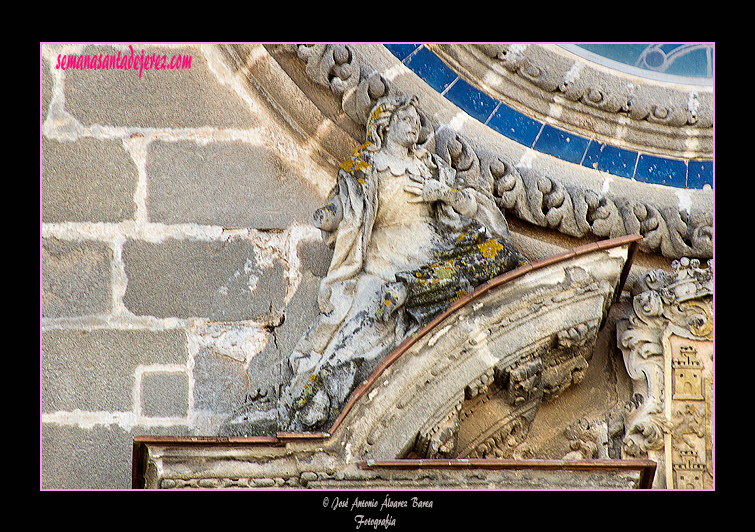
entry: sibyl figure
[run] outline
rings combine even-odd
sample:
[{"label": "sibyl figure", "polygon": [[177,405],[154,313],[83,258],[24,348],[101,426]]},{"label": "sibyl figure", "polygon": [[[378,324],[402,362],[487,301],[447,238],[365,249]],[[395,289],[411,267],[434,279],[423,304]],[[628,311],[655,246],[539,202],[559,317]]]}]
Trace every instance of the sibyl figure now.
[{"label": "sibyl figure", "polygon": [[321,312],[301,338],[288,360],[294,376],[282,393],[277,407],[281,430],[302,431],[324,429],[336,419],[355,386],[406,337],[477,285],[529,261],[509,244],[508,224],[489,192],[458,181],[454,169],[441,158],[417,145],[422,125],[416,95],[380,100],[368,118],[366,140],[340,167],[336,184],[330,193],[326,205],[315,213],[315,225],[321,229],[325,241],[334,251],[328,274],[321,282],[318,303]]}]

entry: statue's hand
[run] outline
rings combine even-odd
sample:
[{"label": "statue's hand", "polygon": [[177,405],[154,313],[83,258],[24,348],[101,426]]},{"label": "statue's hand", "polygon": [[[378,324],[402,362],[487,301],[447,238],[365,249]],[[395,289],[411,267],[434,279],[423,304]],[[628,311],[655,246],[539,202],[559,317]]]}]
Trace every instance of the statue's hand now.
[{"label": "statue's hand", "polygon": [[464,191],[453,188],[440,181],[433,179],[424,179],[420,177],[408,174],[413,181],[405,185],[404,190],[417,195],[417,198],[408,200],[411,203],[440,201],[450,206],[462,215],[472,217],[477,210],[477,202],[473,196]]},{"label": "statue's hand", "polygon": [[316,210],[313,216],[313,225],[323,231],[332,232],[337,228],[343,217],[343,210],[340,201],[336,200],[330,202],[321,208]]},{"label": "statue's hand", "polygon": [[453,194],[453,190],[443,183],[434,179],[427,179],[409,174],[409,177],[414,181],[405,185],[404,190],[417,196],[417,197],[409,201],[414,203],[419,202],[449,201]]}]

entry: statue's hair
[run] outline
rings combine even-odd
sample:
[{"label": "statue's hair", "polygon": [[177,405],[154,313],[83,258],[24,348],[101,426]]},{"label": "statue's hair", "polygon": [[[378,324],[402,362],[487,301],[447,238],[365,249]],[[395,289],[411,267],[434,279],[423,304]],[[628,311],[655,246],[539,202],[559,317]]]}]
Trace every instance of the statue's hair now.
[{"label": "statue's hair", "polygon": [[373,108],[367,121],[366,134],[366,139],[369,144],[372,151],[376,151],[380,149],[385,139],[386,132],[393,118],[397,112],[412,106],[419,111],[419,101],[417,96],[413,94],[409,94],[391,98],[381,98]]}]

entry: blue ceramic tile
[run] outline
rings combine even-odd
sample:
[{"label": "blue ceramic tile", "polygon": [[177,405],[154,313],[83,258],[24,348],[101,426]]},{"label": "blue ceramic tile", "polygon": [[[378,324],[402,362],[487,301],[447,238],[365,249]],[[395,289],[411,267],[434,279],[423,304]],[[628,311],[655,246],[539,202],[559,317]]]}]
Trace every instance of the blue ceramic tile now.
[{"label": "blue ceramic tile", "polygon": [[441,93],[458,77],[456,73],[434,54],[425,48],[421,48],[407,59],[404,63],[435,90]]},{"label": "blue ceramic tile", "polygon": [[384,46],[396,57],[402,62],[413,52],[422,44],[385,44]]},{"label": "blue ceramic tile", "polygon": [[460,78],[457,82],[450,86],[445,95],[449,100],[465,111],[471,116],[484,124],[499,103],[497,101],[466,82]]},{"label": "blue ceramic tile", "polygon": [[531,147],[536,139],[542,127],[542,123],[528,117],[501,103],[490,117],[487,125],[508,138],[526,146]]},{"label": "blue ceramic tile", "polygon": [[689,161],[688,166],[688,171],[687,188],[703,188],[704,185],[708,185],[713,186],[713,161]]},{"label": "blue ceramic tile", "polygon": [[601,171],[609,173],[613,175],[630,178],[634,176],[639,154],[636,152],[608,145],[605,145],[601,152],[597,168]]},{"label": "blue ceramic tile", "polygon": [[684,161],[667,159],[655,156],[640,153],[635,174],[635,180],[646,182],[681,188],[686,188],[687,176],[687,165]]},{"label": "blue ceramic tile", "polygon": [[434,89],[471,116],[510,139],[539,151],[569,162],[623,177],[680,188],[701,188],[706,185],[713,185],[713,161],[689,161],[689,168],[686,162],[638,153],[581,137],[542,123],[516,111],[492,98],[463,80],[437,56],[420,44],[398,43],[385,45],[388,50]]},{"label": "blue ceramic tile", "polygon": [[578,164],[581,162],[589,144],[589,139],[584,138],[573,134],[562,131],[545,123],[540,134],[533,147],[535,150],[552,155],[566,161]]},{"label": "blue ceramic tile", "polygon": [[586,167],[597,169],[602,151],[605,146],[605,144],[592,140],[590,140],[588,147],[584,155],[583,160],[581,164]]}]

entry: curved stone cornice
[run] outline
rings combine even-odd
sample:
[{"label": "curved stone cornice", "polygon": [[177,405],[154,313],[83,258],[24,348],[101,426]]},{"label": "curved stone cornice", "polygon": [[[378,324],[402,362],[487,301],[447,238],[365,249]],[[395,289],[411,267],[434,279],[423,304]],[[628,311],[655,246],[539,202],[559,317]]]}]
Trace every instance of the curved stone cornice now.
[{"label": "curved stone cornice", "polygon": [[[282,46],[290,58],[300,61],[308,81],[298,80],[299,86],[335,122],[357,142],[363,141],[355,134],[365,122],[370,109],[382,97],[412,92],[419,95],[424,119],[424,141],[427,148],[437,153],[453,166],[462,178],[491,187],[502,209],[524,221],[574,237],[609,238],[633,234],[643,235],[640,251],[676,258],[687,257],[712,258],[713,190],[681,189],[632,181],[537,153],[503,136],[468,116],[426,84],[381,45],[363,44],[292,44]],[[268,90],[269,97],[276,99],[274,91]],[[331,99],[323,95],[323,89],[330,93]],[[286,101],[275,101],[284,108]]]},{"label": "curved stone cornice", "polygon": [[429,45],[431,50],[494,98],[574,133],[637,151],[682,159],[711,159],[713,155],[713,86],[685,85],[657,81],[610,69],[588,61],[557,45],[466,44],[462,45]]}]

